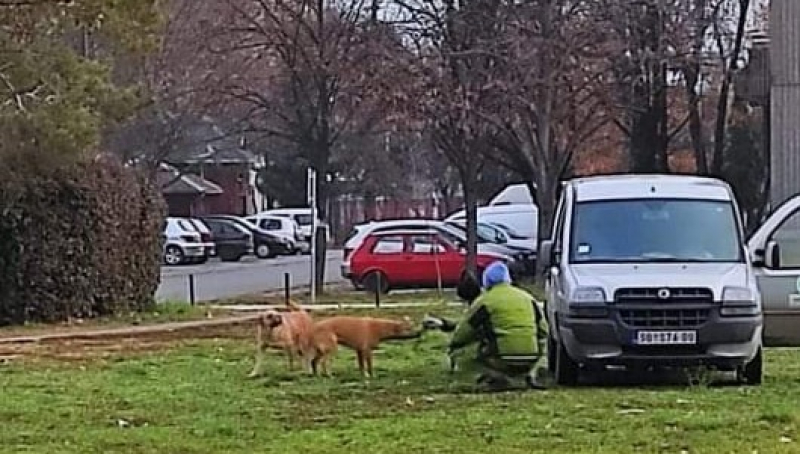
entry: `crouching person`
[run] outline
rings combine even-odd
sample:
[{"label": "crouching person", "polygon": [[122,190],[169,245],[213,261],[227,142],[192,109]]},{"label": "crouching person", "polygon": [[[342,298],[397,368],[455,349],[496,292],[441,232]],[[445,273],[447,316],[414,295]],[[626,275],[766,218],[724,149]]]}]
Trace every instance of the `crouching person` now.
[{"label": "crouching person", "polygon": [[[469,308],[465,316],[456,326],[449,345],[448,353],[456,362],[456,366],[463,371],[479,371],[478,384],[491,390],[502,390],[512,388],[512,379],[524,377],[529,387],[536,389],[544,389],[543,379],[547,354],[545,350],[548,331],[547,323],[532,296],[523,290],[512,286],[509,270],[503,262],[495,262],[484,270],[483,281],[484,291]],[[477,356],[460,354],[465,348],[477,343]]]}]

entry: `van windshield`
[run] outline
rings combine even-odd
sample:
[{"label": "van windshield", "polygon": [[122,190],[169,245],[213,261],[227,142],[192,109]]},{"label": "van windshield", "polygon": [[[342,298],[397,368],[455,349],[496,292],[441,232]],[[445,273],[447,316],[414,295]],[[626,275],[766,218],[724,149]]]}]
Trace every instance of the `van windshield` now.
[{"label": "van windshield", "polygon": [[732,203],[721,201],[678,199],[639,199],[580,202],[576,205],[572,225],[570,263],[649,262],[743,262],[739,233]]}]

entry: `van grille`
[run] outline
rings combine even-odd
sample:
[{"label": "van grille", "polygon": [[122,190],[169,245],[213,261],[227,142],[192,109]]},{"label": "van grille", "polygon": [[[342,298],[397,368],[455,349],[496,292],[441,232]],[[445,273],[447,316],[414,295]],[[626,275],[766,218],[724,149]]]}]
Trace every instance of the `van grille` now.
[{"label": "van grille", "polygon": [[710,309],[707,308],[703,309],[620,309],[619,313],[623,323],[631,327],[638,328],[682,328],[697,327],[703,324],[708,320],[710,313]]},{"label": "van grille", "polygon": [[[707,288],[621,288],[615,292],[615,302],[618,304],[646,304],[661,303],[668,304],[672,303],[693,304],[709,304],[713,303],[713,292]],[[660,297],[659,292],[665,289],[669,291],[669,297],[665,298]]]},{"label": "van grille", "polygon": [[[614,300],[623,323],[629,327],[638,328],[695,328],[707,322],[714,306],[713,293],[709,288],[699,288],[681,287],[679,288],[623,288],[616,291]],[[668,290],[668,296],[664,299],[665,293],[664,289]]]}]

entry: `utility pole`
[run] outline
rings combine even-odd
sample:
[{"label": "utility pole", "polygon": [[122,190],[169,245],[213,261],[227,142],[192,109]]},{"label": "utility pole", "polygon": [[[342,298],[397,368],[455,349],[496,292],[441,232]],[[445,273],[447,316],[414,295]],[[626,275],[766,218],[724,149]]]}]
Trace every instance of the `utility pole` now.
[{"label": "utility pole", "polygon": [[311,212],[311,228],[310,251],[310,298],[311,304],[315,304],[316,294],[316,234],[317,227],[316,223],[317,211],[317,190],[316,181],[317,177],[315,169],[309,167],[307,171],[307,197]]}]

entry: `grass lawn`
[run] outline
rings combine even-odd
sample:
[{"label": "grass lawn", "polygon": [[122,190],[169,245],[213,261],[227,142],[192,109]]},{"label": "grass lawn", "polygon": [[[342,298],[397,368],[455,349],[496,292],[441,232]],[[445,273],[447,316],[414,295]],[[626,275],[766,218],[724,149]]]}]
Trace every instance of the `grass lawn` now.
[{"label": "grass lawn", "polygon": [[[263,452],[288,453],[521,453],[628,452],[799,453],[800,389],[800,352],[793,350],[768,350],[766,357],[766,379],[762,387],[662,385],[634,386],[594,385],[568,389],[480,395],[469,393],[470,381],[452,382],[443,369],[444,334],[428,333],[421,342],[387,343],[376,355],[376,378],[366,383],[358,377],[353,354],[343,348],[334,363],[334,379],[315,378],[287,371],[283,355],[270,355],[270,374],[260,379],[245,378],[253,364],[252,331],[239,326],[206,338],[187,338],[133,351],[113,350],[106,354],[64,357],[29,355],[0,366],[0,452],[17,453],[240,453]],[[408,313],[418,318],[427,309],[440,313],[456,311],[440,307],[381,312],[393,316]]]}]

